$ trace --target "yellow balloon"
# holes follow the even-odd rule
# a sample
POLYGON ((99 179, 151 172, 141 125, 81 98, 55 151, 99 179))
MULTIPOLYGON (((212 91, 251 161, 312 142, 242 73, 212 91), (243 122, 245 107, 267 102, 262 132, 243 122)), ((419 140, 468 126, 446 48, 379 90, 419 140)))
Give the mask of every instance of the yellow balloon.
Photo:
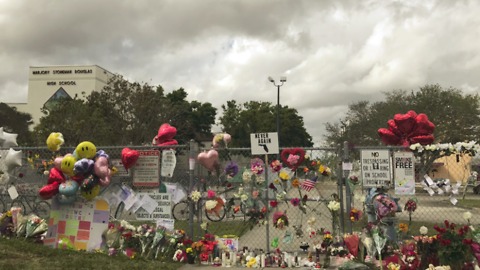
POLYGON ((81 191, 81 195, 86 199, 89 200, 93 200, 100 192, 100 187, 99 185, 95 185, 93 188, 87 191, 81 191))
POLYGON ((79 159, 85 158, 90 159, 91 159, 95 156, 96 152, 96 146, 92 143, 88 141, 84 141, 77 145, 75 151, 79 159))
POLYGON ((63 134, 58 132, 52 132, 48 137, 46 141, 47 146, 49 150, 53 151, 57 151, 60 150, 61 145, 65 144, 64 143, 64 141, 63 134))
POLYGON ((67 175, 70 176, 74 176, 74 167, 75 163, 77 160, 73 155, 69 154, 68 154, 64 156, 61 162, 61 171, 67 175))

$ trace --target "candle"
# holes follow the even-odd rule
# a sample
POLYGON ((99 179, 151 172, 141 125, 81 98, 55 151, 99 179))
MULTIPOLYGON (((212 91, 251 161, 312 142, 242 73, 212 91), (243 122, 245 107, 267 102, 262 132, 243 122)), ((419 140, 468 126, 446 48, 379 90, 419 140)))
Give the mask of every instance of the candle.
POLYGON ((262 253, 260 256, 260 263, 262 268, 266 267, 265 266, 265 254, 262 253))
POLYGON ((226 266, 226 253, 224 252, 222 252, 221 266, 224 267, 226 266))

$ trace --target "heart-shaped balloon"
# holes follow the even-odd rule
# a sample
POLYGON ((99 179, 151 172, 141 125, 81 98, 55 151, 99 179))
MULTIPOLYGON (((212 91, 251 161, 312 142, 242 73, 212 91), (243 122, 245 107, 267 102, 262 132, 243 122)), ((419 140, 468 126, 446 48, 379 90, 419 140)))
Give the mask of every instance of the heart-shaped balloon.
POLYGON ((219 164, 218 162, 219 156, 217 151, 213 149, 212 149, 207 152, 205 151, 201 153, 199 153, 197 157, 197 161, 209 171, 211 172, 214 171, 219 164))
POLYGON ((46 200, 50 199, 59 192, 59 187, 60 183, 58 182, 54 182, 51 184, 47 185, 43 187, 39 190, 39 195, 42 199, 46 200))
POLYGON ((157 136, 157 141, 161 143, 163 142, 174 138, 177 132, 177 129, 169 124, 167 123, 163 123, 159 128, 157 136))
POLYGON ((387 120, 388 128, 382 128, 378 129, 378 133, 384 143, 388 145, 401 145, 408 148, 411 144, 419 143, 423 145, 431 144, 434 140, 433 134, 435 127, 433 123, 429 121, 427 115, 422 113, 418 114, 413 111, 409 111, 405 114, 395 114, 393 119, 387 120))
POLYGON ((126 170, 126 171, 133 166, 134 166, 137 161, 139 157, 139 153, 137 150, 133 150, 129 148, 123 148, 121 154, 121 158, 122 164, 126 170))
POLYGON ((60 169, 54 167, 50 169, 50 171, 48 179, 47 184, 58 183, 60 184, 61 183, 65 182, 66 179, 65 176, 60 169))
POLYGON ((283 149, 281 153, 281 158, 284 164, 286 164, 290 169, 295 170, 302 164, 305 158, 305 151, 301 148, 290 148, 286 149, 283 149))

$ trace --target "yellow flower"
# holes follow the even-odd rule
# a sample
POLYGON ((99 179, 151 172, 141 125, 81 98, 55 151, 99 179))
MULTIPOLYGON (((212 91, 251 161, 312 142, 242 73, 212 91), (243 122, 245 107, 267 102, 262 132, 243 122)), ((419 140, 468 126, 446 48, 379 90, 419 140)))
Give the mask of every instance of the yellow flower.
POLYGON ((190 247, 188 248, 186 248, 186 253, 192 253, 193 251, 194 250, 190 247))
POLYGON ((281 180, 285 181, 289 180, 290 177, 288 173, 284 171, 280 171, 279 176, 281 180))
POLYGON ((400 223, 399 226, 399 230, 402 232, 406 233, 408 230, 408 224, 404 223, 400 223))

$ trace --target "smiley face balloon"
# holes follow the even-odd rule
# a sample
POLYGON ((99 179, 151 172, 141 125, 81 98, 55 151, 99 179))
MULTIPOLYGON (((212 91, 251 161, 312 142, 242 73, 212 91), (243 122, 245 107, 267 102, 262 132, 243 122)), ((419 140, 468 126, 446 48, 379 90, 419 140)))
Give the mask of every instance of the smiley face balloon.
POLYGON ((96 151, 96 146, 92 143, 88 141, 84 141, 77 145, 77 146, 75 150, 76 154, 78 157, 78 159, 80 159, 84 158, 91 159, 96 155, 97 149, 96 151))
POLYGON ((82 189, 81 194, 85 199, 89 200, 93 200, 100 192, 100 190, 101 190, 99 185, 97 185, 95 186, 89 190, 83 190, 82 189))
POLYGON ((74 168, 75 162, 78 160, 71 154, 66 154, 61 161, 61 171, 70 177, 74 175, 74 168))

